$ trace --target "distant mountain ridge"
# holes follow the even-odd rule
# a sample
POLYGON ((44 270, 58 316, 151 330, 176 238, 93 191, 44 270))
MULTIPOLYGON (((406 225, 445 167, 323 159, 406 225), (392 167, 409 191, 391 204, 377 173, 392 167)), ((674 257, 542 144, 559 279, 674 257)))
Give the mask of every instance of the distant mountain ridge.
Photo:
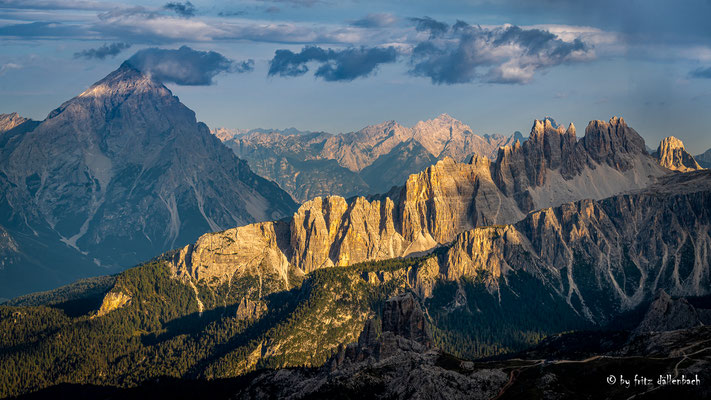
POLYGON ((695 156, 695 158, 702 167, 707 168, 711 168, 711 149, 710 149, 705 152, 699 155, 695 156))
POLYGON ((21 116, 17 112, 7 114, 0 114, 0 134, 8 131, 30 120, 21 116))
POLYGON ((257 173, 275 181, 298 201, 305 201, 314 197, 326 195, 339 195, 347 197, 385 192, 395 185, 399 185, 411 174, 423 170, 438 160, 449 157, 461 162, 474 155, 484 155, 495 159, 499 147, 513 144, 517 139, 523 141, 522 135, 478 135, 468 126, 445 113, 433 119, 419 122, 412 127, 406 127, 394 121, 368 126, 358 131, 336 135, 320 132, 303 132, 290 129, 281 131, 271 130, 234 131, 216 130, 212 131, 241 158, 245 159, 257 173))
POLYGON ((295 207, 293 200, 275 184, 256 175, 209 131, 166 87, 143 74, 126 62, 120 68, 50 113, 43 122, 25 121, 0 135, 0 224, 3 233, 0 245, 4 265, 0 269, 0 297, 51 287, 92 273, 99 274, 127 267, 194 240, 203 233, 265 220, 278 219, 291 213, 295 207))

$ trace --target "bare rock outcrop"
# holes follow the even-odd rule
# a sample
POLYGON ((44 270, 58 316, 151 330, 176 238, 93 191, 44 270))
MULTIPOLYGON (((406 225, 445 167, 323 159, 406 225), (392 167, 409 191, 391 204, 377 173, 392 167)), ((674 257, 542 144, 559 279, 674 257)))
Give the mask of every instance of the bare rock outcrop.
POLYGON ((663 167, 676 171, 683 172, 695 171, 703 168, 697 163, 697 162, 692 155, 687 152, 682 141, 673 136, 662 139, 657 150, 653 155, 663 167))
POLYGON ((131 300, 130 296, 120 291, 115 292, 114 291, 107 293, 104 297, 101 305, 95 316, 96 317, 100 317, 105 315, 113 311, 121 308, 128 304, 131 300))
POLYGON ((660 290, 656 299, 652 302, 643 319, 633 333, 635 335, 653 332, 661 332, 692 328, 704 325, 696 309, 684 298, 676 299, 672 299, 664 290, 660 290))

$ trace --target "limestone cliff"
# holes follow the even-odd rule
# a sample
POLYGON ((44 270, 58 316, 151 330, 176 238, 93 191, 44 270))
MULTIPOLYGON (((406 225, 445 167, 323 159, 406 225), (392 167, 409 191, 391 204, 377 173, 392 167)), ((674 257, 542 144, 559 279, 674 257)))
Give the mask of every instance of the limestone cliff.
MULTIPOLYGON (((668 172, 645 153, 642 138, 620 119, 614 118, 608 122, 590 122, 585 139, 577 142, 573 125, 566 130, 554 128, 549 119, 535 122, 529 140, 500 150, 498 159, 494 162, 485 157, 473 156, 469 163, 460 163, 447 157, 417 174, 411 175, 402 187, 395 188, 386 195, 346 200, 339 196, 321 197, 305 202, 291 218, 283 221, 246 226, 204 236, 195 244, 182 249, 172 262, 177 275, 225 283, 232 276, 264 265, 287 282, 289 273, 303 274, 321 268, 420 254, 452 241, 461 233, 478 226, 513 223, 522 219, 527 212, 585 198, 599 199, 627 190, 644 187, 668 172)), ((507 266, 476 257, 458 259, 447 274, 454 278, 482 265, 490 265, 490 271, 495 277, 507 266)), ((500 240, 517 241, 517 234, 492 228, 486 235, 500 235, 500 240)), ((491 244, 481 244, 481 249, 495 253, 502 249, 499 241, 493 239, 491 244)))
POLYGON ((699 296, 708 294, 711 286, 711 235, 711 172, 699 171, 694 173, 666 177, 650 188, 597 201, 584 200, 534 212, 516 224, 508 226, 479 228, 460 234, 448 250, 446 258, 439 266, 444 278, 456 278, 458 274, 475 277, 483 271, 505 284, 508 272, 521 271, 533 276, 556 295, 565 299, 572 308, 595 323, 604 323, 613 313, 631 309, 652 298, 660 288, 675 296, 699 296))
POLYGON ((688 153, 685 149, 682 141, 672 136, 662 139, 657 151, 653 155, 663 167, 673 170, 682 172, 686 172, 698 170, 702 168, 697 162, 692 155, 688 153))

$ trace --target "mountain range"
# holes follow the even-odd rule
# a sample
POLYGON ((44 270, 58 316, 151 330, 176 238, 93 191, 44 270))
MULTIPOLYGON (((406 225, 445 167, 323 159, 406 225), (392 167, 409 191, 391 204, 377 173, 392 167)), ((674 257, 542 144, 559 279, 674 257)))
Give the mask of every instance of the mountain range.
POLYGON ((199 281, 204 274, 208 281, 214 277, 224 282, 229 276, 266 264, 287 281, 290 273, 306 273, 321 268, 418 254, 452 241, 459 233, 478 226, 515 223, 531 211, 585 198, 599 199, 627 190, 645 187, 670 172, 645 152, 643 139, 620 118, 612 118, 609 122, 592 121, 586 129, 586 134, 580 141, 576 140, 574 126, 554 128, 549 120, 535 121, 528 141, 500 148, 495 162, 475 155, 468 164, 446 158, 422 172, 410 176, 404 186, 394 188, 387 194, 371 198, 359 197, 348 200, 338 196, 319 197, 303 203, 291 219, 245 226, 203 236, 197 243, 183 248, 174 266, 182 273, 199 281))
POLYGON ((115 272, 192 241, 204 233, 253 222, 280 218, 290 214, 296 206, 291 197, 275 184, 255 174, 210 132, 206 125, 196 121, 194 113, 162 85, 125 62, 120 68, 50 113, 46 119, 40 122, 23 119, 16 114, 3 115, 0 122, 3 131, 0 135, 0 259, 0 297, 11 297, 33 291, 55 287, 81 277, 115 272))
POLYGON ((256 173, 275 181, 298 201, 302 202, 318 196, 337 195, 347 197, 385 192, 393 186, 402 184, 409 176, 446 157, 463 162, 473 155, 484 155, 494 159, 500 146, 512 144, 517 140, 523 141, 523 137, 518 132, 511 136, 495 135, 478 135, 468 126, 445 113, 433 119, 419 122, 412 127, 406 127, 394 121, 388 121, 378 125, 368 126, 356 132, 334 135, 323 132, 302 132, 291 129, 280 131, 268 130, 236 131, 218 130, 212 131, 242 159, 246 160, 256 173))
MULTIPOLYGON (((392 121, 343 135, 286 130, 210 131, 166 87, 127 63, 37 122, 12 114, 0 115, 0 295, 8 297, 94 275, 53 290, 19 296, 0 305, 0 396, 153 397, 170 393, 218 393, 224 398, 313 398, 367 395, 384 398, 449 397, 516 398, 582 395, 603 385, 613 365, 628 373, 656 373, 655 367, 708 377, 707 324, 711 315, 711 174, 690 155, 677 137, 665 138, 651 155, 641 136, 621 118, 590 121, 580 139, 573 124, 559 127, 550 117, 534 121, 528 138, 474 135, 470 128, 446 115, 406 128, 392 121), (299 199, 321 192, 297 206, 287 191, 299 199), (273 182, 265 165, 279 166, 273 182)), ((647 395, 645 387, 627 391, 606 386, 614 396, 647 395)), ((687 386, 681 390, 690 396, 709 394, 687 386)))
MULTIPOLYGON (((479 227, 457 234, 453 241, 424 256, 315 269, 304 276, 294 268, 283 277, 273 264, 286 261, 275 256, 228 275, 207 274, 208 269, 230 273, 214 259, 237 258, 224 243, 202 240, 191 253, 197 276, 191 276, 176 260, 185 260, 185 254, 172 254, 109 278, 84 281, 53 292, 22 297, 0 308, 2 362, 13 367, 1 371, 2 394, 18 394, 63 382, 111 387, 133 387, 165 377, 195 381, 244 378, 226 388, 233 393, 243 390, 327 391, 328 386, 304 386, 298 382, 324 382, 322 373, 351 380, 350 388, 374 365, 381 365, 382 391, 399 380, 401 389, 427 387, 419 384, 443 377, 436 367, 463 374, 476 382, 490 382, 495 392, 507 386, 507 371, 522 362, 478 364, 463 360, 518 352, 558 333, 574 330, 580 332, 531 352, 532 366, 540 359, 587 359, 597 378, 605 379, 609 365, 590 362, 602 354, 630 357, 629 371, 641 367, 631 359, 659 355, 644 343, 664 346, 665 365, 679 365, 684 359, 672 351, 680 346, 696 347, 698 358, 709 356, 701 344, 706 331, 678 332, 674 344, 669 344, 669 336, 648 335, 649 325, 660 326, 659 317, 650 314, 631 336, 604 332, 626 326, 645 310, 661 288, 674 296, 708 296, 711 171, 666 174, 650 187, 598 200, 583 200, 537 211, 514 224, 479 227), (260 369, 286 368, 273 375, 260 369), (581 357, 578 352, 587 347, 592 354, 581 357), (431 348, 439 349, 432 356, 422 357, 431 348), (358 342, 358 347, 343 348, 343 344, 358 342), (423 313, 416 317, 415 307, 422 307, 423 313), (395 369, 405 375, 385 373, 395 369), (599 330, 586 336, 581 332, 599 330)), ((651 309, 674 318, 663 324, 673 330, 694 318, 683 317, 684 306, 656 306, 651 309)), ((562 378, 577 379, 575 370, 563 366, 554 373, 562 378)), ((287 238, 279 235, 270 240, 277 243, 287 238)), ((699 311, 701 321, 709 315, 699 311)))

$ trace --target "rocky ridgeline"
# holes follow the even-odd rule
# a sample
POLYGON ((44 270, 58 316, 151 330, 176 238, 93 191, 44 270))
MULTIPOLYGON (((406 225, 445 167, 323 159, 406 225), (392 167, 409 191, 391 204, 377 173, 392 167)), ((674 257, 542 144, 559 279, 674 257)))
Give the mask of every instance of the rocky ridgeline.
POLYGON ((662 140, 657 150, 653 155, 659 162, 664 167, 675 171, 686 172, 698 170, 702 168, 692 155, 685 150, 683 142, 675 137, 671 136, 662 140))
POLYGON ((447 260, 440 269, 451 268, 471 276, 473 271, 484 271, 506 283, 506 272, 512 270, 525 272, 535 277, 552 292, 565 299, 571 307, 593 322, 603 324, 615 313, 633 308, 653 297, 659 288, 675 296, 699 296, 708 294, 711 281, 711 171, 698 172, 665 177, 650 188, 597 201, 584 200, 534 212, 516 224, 500 228, 481 228, 459 235, 449 250, 447 260))
MULTIPOLYGON (((650 299, 661 288, 675 296, 695 296, 708 294, 711 283, 711 235, 711 171, 666 176, 649 188, 600 200, 587 199, 533 212, 515 224, 478 227, 455 235, 445 248, 407 272, 407 284, 423 298, 431 297, 436 281, 456 281, 464 277, 484 282, 494 294, 500 285, 508 285, 509 273, 523 273, 534 278, 546 291, 566 302, 577 313, 595 324, 602 324, 621 311, 632 309, 650 299)), ((376 258, 391 258, 390 250, 403 249, 404 237, 393 228, 392 220, 359 219, 360 226, 346 218, 350 206, 340 199, 328 204, 322 203, 317 220, 297 216, 289 222, 265 223, 203 236, 197 244, 185 248, 173 258, 174 272, 185 279, 216 283, 224 282, 234 276, 263 274, 264 266, 276 272, 288 287, 288 277, 321 268, 376 258), (369 226, 377 226, 380 234, 370 236, 369 226)), ((352 203, 361 217, 370 209, 387 210, 390 199, 386 203, 359 201, 352 203)))
POLYGON ((410 176, 404 186, 393 190, 388 195, 368 199, 360 197, 347 201, 338 195, 306 201, 290 219, 245 226, 203 236, 194 244, 181 249, 172 262, 176 274, 198 280, 224 282, 235 276, 253 273, 258 266, 266 266, 287 281, 290 273, 301 274, 321 268, 420 254, 452 241, 461 233, 478 226, 513 223, 522 219, 531 210, 554 206, 584 198, 600 199, 622 191, 645 187, 667 172, 645 153, 643 139, 621 119, 613 118, 610 122, 592 121, 586 130, 586 136, 580 141, 575 141, 575 128, 554 128, 549 119, 535 122, 528 141, 500 149, 497 161, 493 162, 486 157, 473 157, 469 163, 459 163, 448 157, 419 173, 410 176))
POLYGON ((386 191, 393 186, 402 184, 410 174, 418 172, 446 157, 462 162, 474 154, 494 158, 500 146, 511 144, 520 136, 487 135, 481 136, 473 133, 470 127, 446 114, 442 114, 434 119, 419 122, 410 128, 393 121, 366 127, 356 132, 334 135, 321 132, 302 132, 290 133, 281 131, 258 130, 250 133, 232 134, 223 130, 214 130, 215 134, 241 158, 247 160, 257 173, 275 181, 299 201, 305 201, 318 196, 339 195, 346 197, 386 191))

